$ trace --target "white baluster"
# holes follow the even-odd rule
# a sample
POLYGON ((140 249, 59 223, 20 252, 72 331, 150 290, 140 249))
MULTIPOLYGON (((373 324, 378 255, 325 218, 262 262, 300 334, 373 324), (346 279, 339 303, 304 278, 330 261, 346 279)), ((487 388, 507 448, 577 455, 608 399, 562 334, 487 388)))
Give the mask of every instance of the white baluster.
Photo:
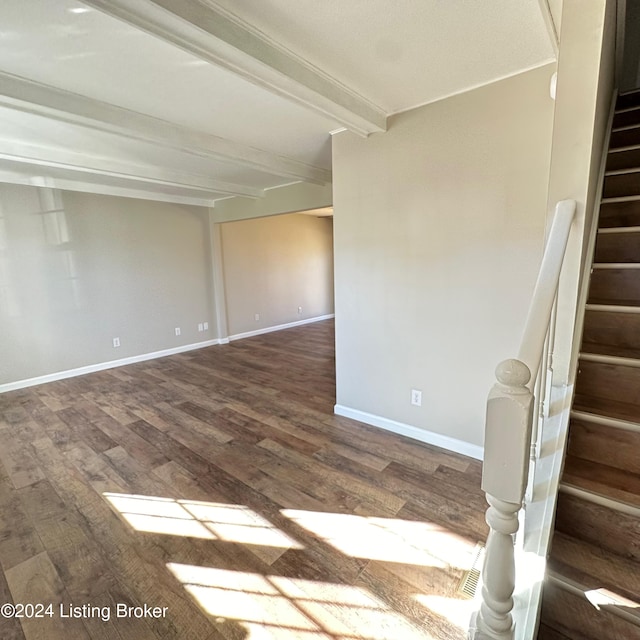
POLYGON ((486 516, 490 529, 483 572, 482 604, 475 623, 476 629, 474 639, 512 640, 514 636, 512 612, 515 582, 514 535, 518 529, 518 513, 521 507, 527 482, 534 405, 531 390, 527 387, 530 377, 529 369, 522 361, 511 359, 500 363, 496 370, 497 381, 488 397, 482 487, 486 494, 489 505, 486 516))

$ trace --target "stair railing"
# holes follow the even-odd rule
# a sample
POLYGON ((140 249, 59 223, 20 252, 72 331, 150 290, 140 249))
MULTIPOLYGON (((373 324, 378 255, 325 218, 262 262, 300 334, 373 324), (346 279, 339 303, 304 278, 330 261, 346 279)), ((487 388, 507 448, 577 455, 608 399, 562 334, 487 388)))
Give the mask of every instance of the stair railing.
POLYGON ((497 382, 490 391, 487 402, 482 487, 489 505, 486 514, 489 529, 483 571, 480 609, 472 621, 469 637, 475 640, 512 640, 516 637, 513 616, 515 580, 515 535, 519 527, 519 517, 528 483, 535 470, 538 425, 549 403, 550 380, 547 375, 548 361, 552 354, 555 317, 554 305, 570 230, 576 212, 576 201, 564 200, 557 203, 529 310, 517 359, 508 359, 498 364, 496 371, 497 382))

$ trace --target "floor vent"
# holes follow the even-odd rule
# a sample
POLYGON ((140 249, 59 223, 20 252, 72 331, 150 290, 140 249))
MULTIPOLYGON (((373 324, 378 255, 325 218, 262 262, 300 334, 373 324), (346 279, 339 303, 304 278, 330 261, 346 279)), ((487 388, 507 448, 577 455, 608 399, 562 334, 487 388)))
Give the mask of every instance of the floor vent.
POLYGON ((474 559, 471 567, 463 576, 458 587, 457 594, 470 598, 474 598, 479 583, 481 571, 483 566, 485 554, 485 546, 481 543, 477 543, 474 553, 474 559))

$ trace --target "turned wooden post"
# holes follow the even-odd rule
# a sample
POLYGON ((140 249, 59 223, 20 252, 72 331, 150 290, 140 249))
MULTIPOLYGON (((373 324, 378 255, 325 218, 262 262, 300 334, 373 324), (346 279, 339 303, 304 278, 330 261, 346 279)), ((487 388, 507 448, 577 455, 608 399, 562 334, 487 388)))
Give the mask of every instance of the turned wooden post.
POLYGON ((482 486, 489 504, 486 515, 486 520, 490 528, 483 571, 482 603, 476 622, 475 640, 513 640, 514 635, 512 612, 515 583, 514 535, 518 528, 518 513, 521 508, 527 483, 534 403, 531 391, 527 386, 530 378, 530 371, 524 363, 514 358, 500 363, 495 371, 497 380, 488 397, 487 408, 482 486))

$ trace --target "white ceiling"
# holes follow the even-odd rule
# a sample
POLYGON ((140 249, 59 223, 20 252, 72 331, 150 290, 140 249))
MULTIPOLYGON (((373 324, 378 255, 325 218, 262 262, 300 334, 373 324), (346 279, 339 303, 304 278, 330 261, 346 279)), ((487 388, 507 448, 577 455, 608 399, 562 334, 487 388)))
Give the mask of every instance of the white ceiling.
POLYGON ((331 181, 330 132, 347 128, 361 135, 385 131, 385 117, 552 61, 554 54, 544 2, 531 0, 217 0, 4 0, 0 4, 0 180, 91 190, 203 204, 234 195, 261 197, 265 189, 300 181, 321 184, 331 181))

